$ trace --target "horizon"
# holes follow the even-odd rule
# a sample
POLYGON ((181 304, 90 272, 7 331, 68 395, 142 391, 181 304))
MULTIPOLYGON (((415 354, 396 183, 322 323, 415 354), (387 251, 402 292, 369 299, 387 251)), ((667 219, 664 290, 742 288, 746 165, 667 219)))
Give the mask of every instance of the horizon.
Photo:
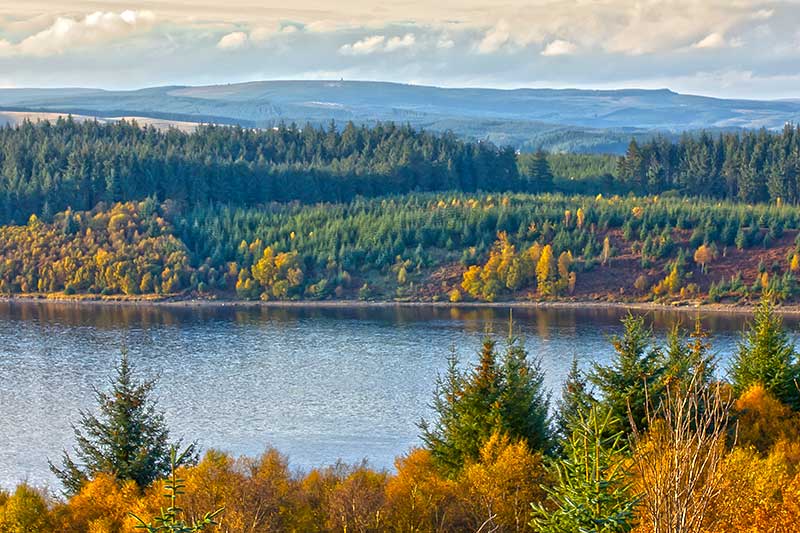
POLYGON ((390 0, 368 11, 355 0, 342 2, 334 8, 315 0, 298 0, 291 6, 269 2, 257 6, 246 0, 231 0, 223 10, 210 1, 144 0, 134 4, 112 0, 31 0, 0 6, 0 88, 98 87, 115 90, 171 85, 200 86, 261 80, 373 80, 450 88, 567 88, 605 90, 633 87, 651 90, 664 87, 679 93, 725 98, 769 100, 799 98, 800 60, 800 11, 797 0, 782 1, 744 0, 736 2, 689 0, 654 0, 645 4, 613 0, 594 2, 559 0, 512 0, 490 8, 475 0, 461 0, 433 5, 420 1, 390 0))
POLYGON ((172 87, 179 88, 193 88, 216 87, 268 83, 351 83, 400 85, 404 86, 448 90, 463 90, 516 91, 535 90, 602 92, 618 92, 633 91, 656 92, 668 92, 684 96, 692 96, 723 100, 766 101, 800 101, 800 92, 797 96, 775 97, 738 97, 720 96, 708 93, 679 91, 667 86, 656 87, 634 86, 617 86, 613 87, 597 86, 540 86, 530 85, 508 86, 473 85, 456 85, 394 81, 379 79, 316 79, 274 78, 210 83, 204 84, 182 83, 168 83, 164 84, 131 86, 127 88, 119 88, 84 85, 0 86, 0 91, 11 90, 92 90, 108 92, 133 92, 151 89, 172 87))

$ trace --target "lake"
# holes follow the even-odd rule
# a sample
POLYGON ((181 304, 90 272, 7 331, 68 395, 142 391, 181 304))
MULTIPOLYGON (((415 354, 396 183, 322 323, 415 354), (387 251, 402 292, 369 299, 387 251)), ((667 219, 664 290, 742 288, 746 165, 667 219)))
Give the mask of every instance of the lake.
MULTIPOLYGON (((56 488, 47 466, 47 458, 58 460, 63 449, 73 446, 71 423, 78 421, 80 409, 94 409, 93 387, 105 387, 121 349, 127 348, 140 376, 158 376, 157 398, 175 437, 198 441, 204 449, 217 448, 236 454, 256 455, 271 445, 288 455, 292 466, 303 469, 330 464, 339 459, 352 463, 365 458, 375 467, 392 469, 393 459, 419 443, 416 421, 430 414, 429 406, 437 374, 443 370, 452 349, 465 361, 474 361, 482 338, 488 331, 505 337, 509 326, 509 311, 501 308, 392 307, 349 308, 192 306, 184 307, 28 302, 0 302, 0 413, 3 417, 0 435, 0 486, 9 487, 23 480, 56 488)), ((526 309, 514 309, 514 327, 532 354, 541 358, 548 385, 556 394, 574 356, 584 365, 607 360, 612 352, 608 337, 621 331, 620 320, 625 311, 614 309, 526 309)), ((743 315, 705 315, 704 324, 715 332, 713 339, 722 372, 747 317, 743 315)), ((649 313, 659 337, 678 319, 690 325, 694 315, 665 312, 649 313)), ((794 329, 798 322, 787 319, 787 324, 794 329)))

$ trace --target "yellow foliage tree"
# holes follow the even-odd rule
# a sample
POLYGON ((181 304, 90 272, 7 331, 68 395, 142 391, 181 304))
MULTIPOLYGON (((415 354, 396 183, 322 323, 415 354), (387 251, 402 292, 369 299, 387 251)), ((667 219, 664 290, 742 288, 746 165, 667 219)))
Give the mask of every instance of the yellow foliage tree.
POLYGON ((459 500, 459 489, 456 482, 441 475, 433 462, 430 451, 422 449, 414 449, 406 455, 397 459, 395 465, 397 473, 389 479, 386 488, 387 524, 392 531, 421 532, 457 531, 467 529, 467 521, 459 500))
POLYGON ((800 416, 773 396, 761 384, 756 384, 743 393, 737 400, 734 406, 736 411, 738 423, 738 443, 743 446, 751 446, 763 454, 771 450, 776 443, 782 440, 800 442, 800 416))
POLYGON ((536 270, 537 283, 539 291, 542 295, 551 295, 553 292, 556 267, 553 255, 552 246, 548 244, 543 248, 539 259, 537 263, 536 270))
POLYGON ((495 433, 486 442, 480 452, 480 461, 467 465, 462 475, 462 479, 469 508, 473 517, 472 530, 478 531, 481 526, 485 528, 499 528, 503 531, 525 531, 530 517, 530 503, 542 501, 546 495, 541 487, 546 477, 540 454, 532 454, 524 442, 511 442, 509 438, 495 433))
POLYGON ((707 272, 707 265, 715 259, 716 259, 716 250, 712 247, 705 244, 701 244, 697 249, 694 254, 694 261, 701 265, 702 272, 705 273, 707 272))

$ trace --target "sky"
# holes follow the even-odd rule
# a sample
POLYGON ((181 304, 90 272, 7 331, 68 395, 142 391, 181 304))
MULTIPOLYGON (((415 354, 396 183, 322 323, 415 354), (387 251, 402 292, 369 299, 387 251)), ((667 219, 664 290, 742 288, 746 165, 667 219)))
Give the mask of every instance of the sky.
POLYGON ((201 0, 195 1, 141 0, 3 0, 0 4, 0 87, 91 87, 129 89, 160 85, 203 85, 274 79, 325 79, 374 80, 453 87, 666 88, 686 93, 743 98, 800 98, 800 0, 769 2, 750 0, 372 0, 201 0))

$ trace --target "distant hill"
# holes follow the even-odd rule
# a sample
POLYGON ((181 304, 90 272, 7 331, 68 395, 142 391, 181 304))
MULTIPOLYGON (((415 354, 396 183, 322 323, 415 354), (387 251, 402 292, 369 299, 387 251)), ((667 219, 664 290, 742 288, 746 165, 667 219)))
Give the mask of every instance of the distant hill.
MULTIPOLYGON (((138 117, 157 120, 159 124, 208 122, 264 128, 283 122, 324 124, 330 121, 372 124, 382 121, 405 123, 436 131, 450 130, 465 138, 482 139, 530 151, 540 146, 553 151, 621 152, 632 136, 640 138, 661 134, 673 136, 680 132, 698 130, 729 130, 758 128, 779 129, 787 122, 800 122, 800 101, 785 100, 775 101, 733 100, 679 94, 668 90, 636 90, 519 89, 515 90, 441 88, 377 82, 335 81, 266 81, 201 87, 168 86, 131 91, 109 91, 94 89, 0 89, 0 110, 34 118, 33 113, 67 113, 99 118, 138 117)), ((5 112, 6 122, 13 122, 5 112)))

